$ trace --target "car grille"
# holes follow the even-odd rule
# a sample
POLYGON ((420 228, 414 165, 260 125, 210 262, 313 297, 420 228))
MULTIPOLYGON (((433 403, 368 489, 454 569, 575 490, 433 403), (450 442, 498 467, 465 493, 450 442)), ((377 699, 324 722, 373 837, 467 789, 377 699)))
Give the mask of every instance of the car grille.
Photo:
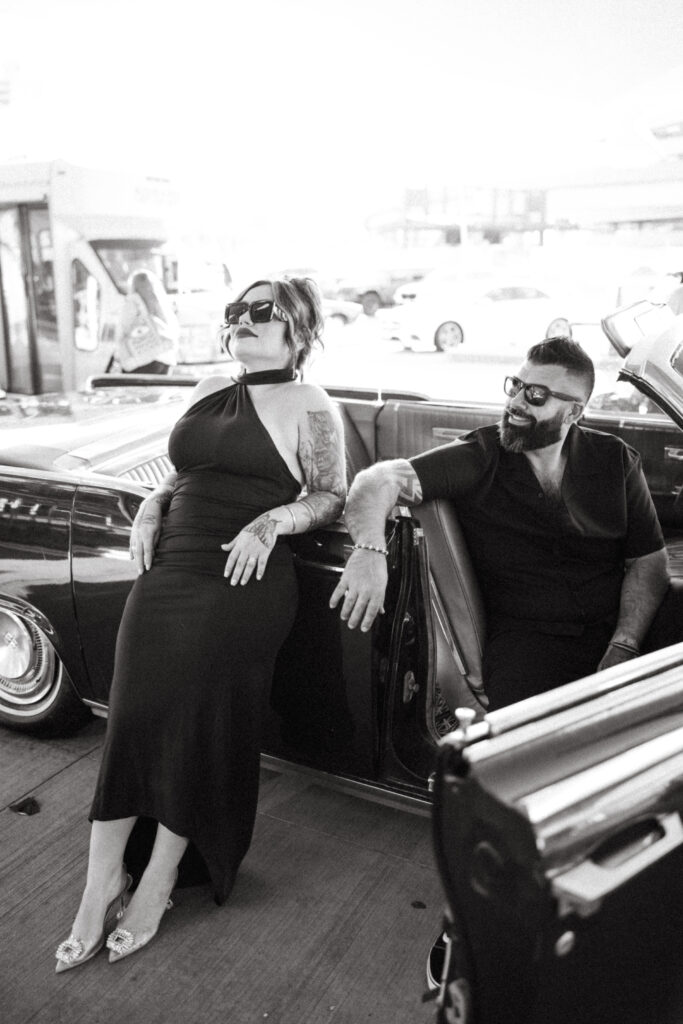
POLYGON ((162 455, 145 461, 136 466, 132 467, 120 474, 121 478, 132 480, 143 485, 155 486, 164 480, 167 475, 174 469, 168 455, 162 455))

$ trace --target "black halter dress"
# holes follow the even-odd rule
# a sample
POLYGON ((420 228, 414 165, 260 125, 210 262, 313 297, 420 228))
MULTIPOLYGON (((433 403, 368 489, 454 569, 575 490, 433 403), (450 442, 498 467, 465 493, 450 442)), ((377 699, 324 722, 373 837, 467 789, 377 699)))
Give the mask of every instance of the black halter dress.
POLYGON ((130 593, 119 630, 105 746, 90 819, 107 820, 139 816, 125 855, 134 876, 144 868, 157 822, 191 841, 180 867, 180 885, 209 877, 217 903, 223 903, 231 890, 238 867, 249 846, 255 818, 259 776, 260 728, 276 655, 292 626, 297 604, 297 588, 289 545, 280 538, 272 551, 263 578, 234 586, 222 575, 228 555, 220 548, 262 512, 295 500, 301 489, 257 414, 246 386, 238 382, 199 400, 178 420, 169 440, 169 455, 179 474, 151 569, 138 577, 130 593))

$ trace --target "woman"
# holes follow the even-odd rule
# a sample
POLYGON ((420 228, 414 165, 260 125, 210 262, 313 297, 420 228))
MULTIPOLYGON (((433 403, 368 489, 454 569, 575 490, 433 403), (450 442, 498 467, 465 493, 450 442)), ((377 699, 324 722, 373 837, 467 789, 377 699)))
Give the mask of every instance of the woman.
POLYGON ((188 880, 194 863, 205 867, 217 904, 225 902, 250 841, 255 817, 259 771, 260 724, 278 650, 291 628, 298 600, 291 551, 281 537, 334 521, 342 511, 345 493, 344 445, 340 416, 323 390, 297 378, 323 325, 319 293, 311 280, 257 281, 226 308, 226 342, 243 369, 238 378, 211 377, 199 383, 169 439, 169 453, 176 470, 143 502, 132 526, 131 549, 139 574, 128 599, 119 632, 106 741, 91 814, 92 828, 86 888, 69 939, 57 949, 58 972, 81 964, 103 947, 114 910, 120 912, 131 880, 124 865, 145 828, 154 823, 153 847, 138 886, 108 942, 112 962, 138 950, 154 937, 179 871, 188 880))
POLYGON ((145 373, 168 374, 176 364, 180 335, 180 325, 171 302, 160 279, 154 274, 146 270, 137 270, 130 276, 129 293, 123 306, 117 352, 117 358, 124 373, 145 373))

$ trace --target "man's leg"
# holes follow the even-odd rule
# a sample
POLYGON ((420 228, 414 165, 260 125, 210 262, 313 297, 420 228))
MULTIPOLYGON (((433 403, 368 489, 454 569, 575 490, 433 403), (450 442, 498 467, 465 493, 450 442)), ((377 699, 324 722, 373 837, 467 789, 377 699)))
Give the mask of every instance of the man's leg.
POLYGON ((565 684, 593 673, 604 653, 613 631, 613 622, 587 626, 579 636, 556 635, 534 631, 530 628, 506 628, 492 631, 487 640, 483 661, 484 688, 489 699, 489 711, 497 709, 565 684))

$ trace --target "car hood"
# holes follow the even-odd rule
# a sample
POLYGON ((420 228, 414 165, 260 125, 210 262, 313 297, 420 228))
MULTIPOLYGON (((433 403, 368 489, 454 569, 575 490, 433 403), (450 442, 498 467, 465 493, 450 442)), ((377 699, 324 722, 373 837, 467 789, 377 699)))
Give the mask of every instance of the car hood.
POLYGON ((146 437, 167 431, 179 417, 189 396, 188 388, 160 387, 100 388, 96 390, 34 396, 9 396, 0 401, 0 464, 47 469, 96 468, 98 462, 123 448, 137 444, 146 437))
POLYGON ((683 430, 683 315, 678 315, 663 332, 645 337, 631 348, 619 373, 619 378, 633 384, 641 393, 654 400, 683 430))

